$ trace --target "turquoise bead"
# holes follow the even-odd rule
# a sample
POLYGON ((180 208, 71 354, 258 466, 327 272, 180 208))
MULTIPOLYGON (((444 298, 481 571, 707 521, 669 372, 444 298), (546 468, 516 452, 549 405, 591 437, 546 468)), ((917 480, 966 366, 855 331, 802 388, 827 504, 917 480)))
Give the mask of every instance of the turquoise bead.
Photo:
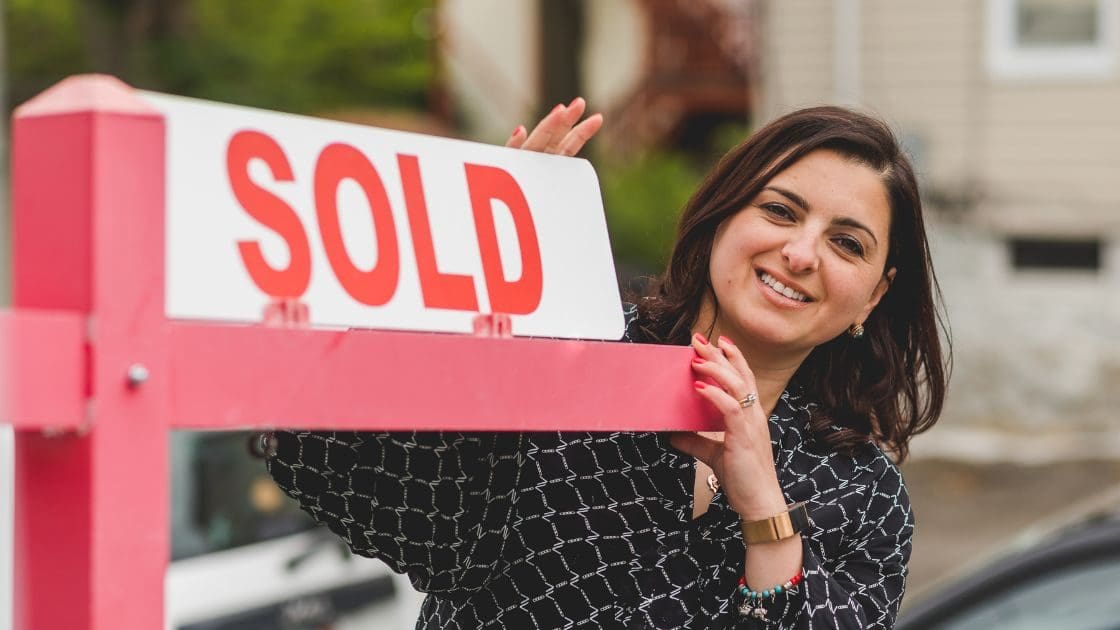
POLYGON ((775 593, 780 594, 782 591, 782 587, 780 586, 776 586, 774 590, 775 590, 775 593))
POLYGON ((750 590, 746 587, 742 587, 741 589, 741 593, 743 596, 747 596, 750 594, 750 590))

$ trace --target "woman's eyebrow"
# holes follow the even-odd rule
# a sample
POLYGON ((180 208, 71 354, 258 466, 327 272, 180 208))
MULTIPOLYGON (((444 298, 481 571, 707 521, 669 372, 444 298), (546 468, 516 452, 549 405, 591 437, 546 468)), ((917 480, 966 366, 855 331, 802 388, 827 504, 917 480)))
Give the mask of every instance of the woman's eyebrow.
POLYGON ((852 228, 864 231, 870 236, 876 246, 878 246, 878 241, 873 231, 868 227, 862 223, 854 219, 846 217, 841 217, 833 220, 832 223, 834 225, 852 228))
POLYGON ((809 205, 804 198, 792 191, 780 187, 769 185, 763 189, 775 192, 785 197, 793 203, 801 207, 803 210, 808 211, 811 209, 809 205))
MULTIPOLYGON (((772 191, 785 197, 794 204, 799 206, 807 212, 811 210, 811 207, 805 199, 796 193, 787 189, 772 185, 768 185, 763 189, 772 191)), ((864 231, 870 236, 876 246, 878 246, 878 240, 873 231, 868 227, 862 223, 854 219, 847 217, 841 217, 833 220, 832 224, 864 231)))

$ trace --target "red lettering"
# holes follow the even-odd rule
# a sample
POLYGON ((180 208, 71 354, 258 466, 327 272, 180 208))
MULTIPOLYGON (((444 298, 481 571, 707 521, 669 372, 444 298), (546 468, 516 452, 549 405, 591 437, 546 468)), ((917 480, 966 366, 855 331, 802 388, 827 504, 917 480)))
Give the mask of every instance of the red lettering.
POLYGON ((281 147, 270 136, 254 131, 240 131, 232 137, 227 147, 226 164, 228 178, 235 197, 249 215, 281 236, 287 245, 290 256, 286 269, 273 269, 265 260, 258 241, 238 241, 237 246, 246 269, 253 281, 265 294, 277 298, 299 298, 306 290, 310 280, 311 265, 308 239, 296 212, 280 198, 255 184, 248 175, 248 162, 257 157, 266 163, 276 181, 294 181, 291 167, 281 147))
POLYGON ((316 163, 314 179, 314 198, 321 236, 328 259, 341 285, 356 300, 364 304, 375 306, 386 304, 396 291, 399 275, 399 253, 391 207, 382 181, 373 165, 356 149, 348 145, 335 143, 328 146, 321 152, 316 163), (369 203, 377 246, 377 262, 371 270, 365 272, 355 266, 346 251, 342 236, 337 207, 337 186, 345 179, 351 179, 361 187, 369 203))
POLYGON ((409 155, 397 155, 406 206, 424 302, 427 307, 473 311, 479 311, 473 277, 466 275, 439 272, 417 157, 409 155))
POLYGON ((467 163, 465 167, 468 186, 489 298, 491 311, 495 313, 526 314, 533 312, 539 305, 542 293, 542 266, 537 236, 528 204, 520 187, 509 173, 499 168, 467 163), (492 200, 502 201, 510 209, 518 240, 521 259, 521 277, 513 281, 506 280, 502 268, 494 222, 492 200))

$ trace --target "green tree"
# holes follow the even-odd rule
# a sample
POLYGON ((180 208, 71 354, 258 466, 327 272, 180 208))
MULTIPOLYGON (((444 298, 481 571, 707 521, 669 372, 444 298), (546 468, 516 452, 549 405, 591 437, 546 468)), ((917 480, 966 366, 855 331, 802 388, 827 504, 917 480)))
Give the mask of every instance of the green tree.
POLYGON ((138 87, 234 103, 298 112, 307 112, 353 105, 424 109, 434 75, 433 44, 426 36, 433 0, 332 0, 328 3, 294 0, 9 0, 7 8, 12 101, 18 104, 66 75, 93 71, 111 73, 138 87))
POLYGON ((700 171, 683 155, 665 152, 652 152, 631 160, 608 159, 599 162, 599 172, 614 256, 623 268, 624 275, 654 274, 660 271, 666 263, 675 231, 677 217, 700 179, 700 171))

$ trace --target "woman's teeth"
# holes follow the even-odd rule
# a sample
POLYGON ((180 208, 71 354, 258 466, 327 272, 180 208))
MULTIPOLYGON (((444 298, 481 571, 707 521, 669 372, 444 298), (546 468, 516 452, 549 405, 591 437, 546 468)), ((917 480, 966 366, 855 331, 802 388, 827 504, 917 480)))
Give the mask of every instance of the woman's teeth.
POLYGON ((795 300, 803 302, 810 302, 809 298, 803 294, 784 285, 768 273, 762 272, 760 277, 764 284, 765 284, 786 297, 795 300))

